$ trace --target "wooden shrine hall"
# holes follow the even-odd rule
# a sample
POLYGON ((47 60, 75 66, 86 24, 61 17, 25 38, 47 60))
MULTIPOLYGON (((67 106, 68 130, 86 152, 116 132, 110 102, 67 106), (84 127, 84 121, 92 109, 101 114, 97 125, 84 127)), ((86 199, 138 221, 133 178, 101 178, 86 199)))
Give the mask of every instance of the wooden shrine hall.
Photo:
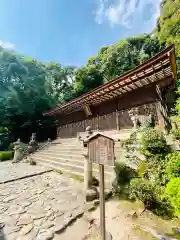
POLYGON ((102 131, 127 129, 136 126, 137 119, 142 125, 150 116, 154 118, 159 127, 164 128, 168 123, 168 112, 174 101, 174 97, 175 82, 177 78, 176 65, 176 61, 174 45, 172 45, 137 67, 109 82, 77 98, 62 105, 58 106, 54 109, 44 114, 47 116, 55 116, 58 121, 57 132, 57 137, 66 137, 77 136, 77 133, 84 132, 87 126, 91 126, 92 130, 102 131))

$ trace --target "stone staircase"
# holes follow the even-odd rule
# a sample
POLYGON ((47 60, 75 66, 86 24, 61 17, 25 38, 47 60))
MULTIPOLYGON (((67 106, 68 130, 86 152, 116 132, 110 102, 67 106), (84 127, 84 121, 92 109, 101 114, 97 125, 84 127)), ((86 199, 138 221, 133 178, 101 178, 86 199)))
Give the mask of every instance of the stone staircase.
MULTIPOLYGON (((37 163, 48 167, 58 171, 64 173, 71 175, 77 176, 83 179, 84 173, 84 158, 82 154, 84 151, 83 143, 79 141, 78 138, 69 138, 65 139, 57 139, 48 146, 48 147, 38 151, 31 156, 37 163)), ((115 146, 115 153, 116 161, 123 161, 124 157, 124 152, 120 145, 120 141, 117 141, 119 135, 119 139, 123 139, 128 137, 131 131, 127 131, 120 135, 116 132, 108 132, 108 135, 116 139, 115 146)), ((105 185, 107 189, 112 185, 112 181, 114 178, 114 172, 113 167, 105 166, 105 185)), ((97 164, 93 164, 93 176, 99 179, 99 169, 97 164)))

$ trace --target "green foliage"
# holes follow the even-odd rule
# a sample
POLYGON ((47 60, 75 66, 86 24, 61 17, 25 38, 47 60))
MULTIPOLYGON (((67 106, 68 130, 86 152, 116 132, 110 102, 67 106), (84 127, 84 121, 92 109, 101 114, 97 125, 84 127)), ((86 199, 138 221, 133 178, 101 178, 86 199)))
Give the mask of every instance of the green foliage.
POLYGON ((9 144, 10 140, 9 131, 7 127, 0 127, 0 150, 6 150, 9 144))
POLYGON ((114 171, 115 169, 116 178, 113 184, 113 186, 116 192, 120 192, 122 191, 124 187, 129 185, 131 179, 137 176, 137 174, 135 170, 127 166, 126 164, 117 162, 116 164, 115 162, 115 167, 114 171))
POLYGON ((142 127, 145 128, 155 128, 156 123, 155 125, 155 119, 153 118, 151 118, 147 120, 143 123, 142 127))
POLYGON ((130 137, 128 139, 122 140, 120 143, 122 148, 123 147, 125 149, 127 150, 125 151, 132 151, 130 150, 134 151, 135 146, 134 146, 136 142, 137 138, 137 132, 133 132, 134 133, 131 133, 130 137))
POLYGON ((117 163, 119 162, 115 163, 115 170, 117 181, 120 185, 124 185, 129 183, 132 178, 136 176, 136 174, 135 170, 134 170, 126 165, 127 164, 121 163, 117 163))
POLYGON ((0 161, 2 161, 11 160, 13 157, 13 153, 14 155, 13 151, 3 151, 5 152, 0 152, 0 161))
POLYGON ((171 133, 173 136, 174 140, 176 140, 180 141, 180 129, 173 129, 171 132, 171 133))
POLYGON ((157 186, 156 184, 155 188, 156 204, 154 206, 152 210, 156 215, 164 217, 170 219, 168 218, 173 218, 174 216, 174 209, 170 202, 167 198, 165 194, 165 187, 163 186, 157 186))
POLYGON ((10 143, 7 149, 9 151, 13 151, 14 149, 14 144, 12 143, 10 143))
POLYGON ((145 209, 148 209, 154 212, 156 215, 165 217, 172 218, 173 216, 173 210, 174 210, 169 201, 165 197, 164 193, 166 188, 154 185, 148 180, 141 178, 135 178, 131 180, 130 185, 129 191, 130 193, 130 197, 136 199, 136 198, 140 200, 140 201, 144 203, 145 209))
POLYGON ((148 162, 144 160, 142 160, 139 162, 138 171, 138 176, 141 178, 146 178, 147 176, 146 177, 148 166, 148 162))
POLYGON ((150 209, 152 209, 156 202, 155 191, 154 187, 153 186, 150 182, 150 181, 143 179, 139 178, 135 178, 131 180, 130 185, 129 192, 130 190, 130 197, 133 198, 137 198, 142 202, 144 203, 145 208, 150 209))
POLYGON ((176 51, 178 56, 180 56, 180 43, 179 39, 180 35, 180 23, 179 19, 180 11, 180 1, 178 0, 173 0, 175 1, 169 0, 165 0, 161 6, 161 15, 158 21, 157 28, 158 33, 158 37, 161 43, 165 43, 167 45, 174 43, 176 46, 176 51))
POLYGON ((160 155, 167 154, 170 150, 165 138, 163 134, 164 133, 158 133, 155 129, 151 128, 148 128, 147 130, 146 128, 142 134, 141 138, 142 152, 147 156, 151 155, 155 155, 160 154, 160 155))
POLYGON ((89 65, 78 69, 75 74, 75 80, 76 78, 75 87, 75 91, 77 96, 82 95, 82 94, 87 92, 97 87, 102 84, 103 84, 103 77, 99 70, 98 69, 95 65, 89 65))
MULTIPOLYGON (((22 132, 28 132, 27 138, 29 139, 29 135, 33 132, 38 130, 44 133, 50 128, 53 127, 53 121, 50 119, 43 116, 42 114, 46 111, 56 106, 57 103, 64 101, 71 92, 73 88, 72 76, 74 71, 72 67, 62 68, 60 64, 52 63, 46 65, 33 59, 25 57, 14 52, 1 48, 0 49, 0 83, 1 87, 0 102, 0 123, 1 129, 7 127, 12 137, 12 142, 20 136, 20 132, 26 138, 25 134, 22 132)), ((1 148, 2 149, 6 149, 9 144, 9 142, 1 148)))
POLYGON ((175 210, 175 214, 178 216, 180 216, 180 177, 177 178, 172 178, 169 182, 166 187, 166 188, 165 192, 166 190, 167 197, 171 203, 175 210))
POLYGON ((167 158, 166 171, 165 171, 169 179, 173 178, 174 177, 180 177, 180 152, 173 152, 175 153, 168 154, 167 158))

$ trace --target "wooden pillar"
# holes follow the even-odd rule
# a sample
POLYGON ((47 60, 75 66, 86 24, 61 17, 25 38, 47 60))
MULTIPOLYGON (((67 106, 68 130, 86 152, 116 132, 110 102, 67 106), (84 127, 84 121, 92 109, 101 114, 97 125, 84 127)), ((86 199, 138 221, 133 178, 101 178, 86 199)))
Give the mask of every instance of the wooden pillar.
POLYGON ((116 127, 118 131, 120 130, 119 121, 119 112, 120 111, 116 110, 116 127))
POLYGON ((157 102, 157 107, 158 123, 160 124, 158 124, 161 131, 169 131, 171 128, 171 124, 169 119, 167 106, 163 98, 162 91, 162 89, 157 84, 156 88, 157 96, 158 97, 157 102))

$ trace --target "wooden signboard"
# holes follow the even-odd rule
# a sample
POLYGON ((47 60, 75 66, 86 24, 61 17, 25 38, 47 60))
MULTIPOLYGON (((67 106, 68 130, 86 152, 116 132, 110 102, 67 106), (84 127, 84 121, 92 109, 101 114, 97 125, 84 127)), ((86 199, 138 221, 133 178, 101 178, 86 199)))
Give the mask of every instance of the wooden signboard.
POLYGON ((104 165, 114 166, 114 140, 100 133, 96 133, 95 135, 90 136, 88 140, 87 139, 89 160, 93 163, 99 164, 100 182, 100 218, 101 240, 106 240, 105 219, 105 203, 104 184, 104 165))
POLYGON ((89 161, 90 159, 93 163, 105 165, 114 166, 114 140, 106 136, 99 133, 91 137, 91 139, 89 139, 88 149, 89 161))

